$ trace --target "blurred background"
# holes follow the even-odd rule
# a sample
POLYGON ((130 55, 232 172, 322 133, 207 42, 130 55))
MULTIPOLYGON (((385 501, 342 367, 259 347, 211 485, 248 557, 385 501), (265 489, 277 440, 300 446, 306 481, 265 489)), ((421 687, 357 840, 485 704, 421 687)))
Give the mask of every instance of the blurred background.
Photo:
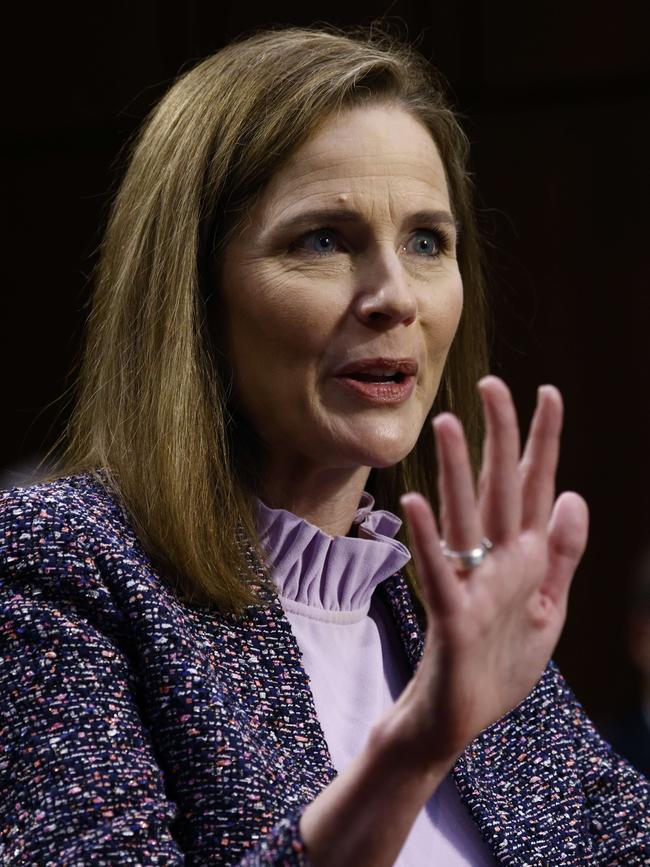
POLYGON ((648 135, 650 123, 650 4, 639 2, 538 2, 471 0, 396 0, 392 3, 334 0, 318 6, 286 0, 255 10, 250 4, 233 2, 117 0, 70 10, 59 4, 26 7, 4 36, 5 81, 2 116, 4 283, 1 299, 3 398, 0 488, 20 482, 61 431, 90 292, 89 281, 111 194, 121 175, 121 148, 177 75, 239 33, 271 23, 360 25, 385 15, 442 71, 471 143, 481 222, 489 253, 491 303, 495 321, 492 369, 510 384, 526 429, 539 383, 554 382, 565 396, 566 418, 559 488, 580 490, 591 506, 591 544, 574 584, 567 626, 555 657, 590 714, 614 737, 621 731, 643 732, 643 668, 646 672, 646 717, 650 715, 650 561, 643 567, 643 552, 650 544, 650 361, 650 177, 648 135))

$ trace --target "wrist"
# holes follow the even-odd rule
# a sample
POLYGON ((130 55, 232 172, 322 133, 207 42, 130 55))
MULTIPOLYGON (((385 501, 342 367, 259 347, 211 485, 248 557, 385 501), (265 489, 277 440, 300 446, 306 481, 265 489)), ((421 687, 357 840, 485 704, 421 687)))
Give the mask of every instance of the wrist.
POLYGON ((422 791, 425 801, 432 795, 453 767, 460 753, 442 755, 433 753, 426 742, 427 738, 423 733, 416 731, 408 715, 400 708, 399 703, 394 706, 376 722, 370 733, 367 746, 369 763, 376 763, 390 780, 392 785, 398 787, 402 784, 418 798, 422 791))
POLYGON ((373 728, 364 748, 305 809, 300 821, 301 833, 313 867, 388 867, 394 863, 417 816, 443 780, 454 761, 422 766, 411 750, 405 753, 399 740, 393 733, 399 729, 396 718, 386 715, 373 728))

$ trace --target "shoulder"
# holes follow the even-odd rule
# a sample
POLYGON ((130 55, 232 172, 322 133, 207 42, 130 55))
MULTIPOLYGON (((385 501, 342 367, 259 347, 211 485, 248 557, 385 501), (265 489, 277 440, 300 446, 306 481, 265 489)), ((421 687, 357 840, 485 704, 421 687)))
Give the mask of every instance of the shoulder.
POLYGON ((511 721, 518 730, 526 730, 539 747, 537 755, 545 755, 558 778, 566 779, 569 774, 575 774, 586 805, 594 819, 607 820, 607 832, 611 836, 616 828, 626 826, 628 831, 627 838, 640 833, 646 845, 650 845, 650 782, 625 759, 618 754, 594 724, 568 684, 555 663, 551 661, 535 690, 512 715, 511 721))
POLYGON ((532 776, 541 784, 572 788, 588 798, 602 791, 608 783, 622 784, 648 802, 648 784, 625 760, 618 756, 594 725, 555 663, 551 660, 534 689, 523 702, 479 735, 467 751, 467 759, 475 771, 482 772, 486 769, 504 779, 516 779, 522 776, 532 776))
POLYGON ((15 527, 30 528, 32 521, 37 529, 44 522, 52 521, 64 515, 68 516, 76 523, 85 519, 116 518, 121 511, 116 500, 108 491, 103 474, 99 470, 97 473, 87 472, 64 477, 54 480, 0 491, 0 522, 3 529, 15 527))
POLYGON ((617 755, 590 718, 564 677, 556 663, 551 660, 536 687, 523 703, 509 715, 508 722, 517 728, 528 727, 549 739, 549 745, 557 751, 569 751, 580 764, 587 784, 615 768, 619 772, 626 773, 627 763, 617 755))
POLYGON ((104 486, 101 474, 83 473, 50 481, 0 492, 0 576, 17 576, 37 572, 42 576, 57 575, 90 566, 95 560, 108 552, 136 545, 137 540, 124 510, 104 486))
POLYGON ((0 620, 0 642, 12 638, 12 624, 19 623, 39 636, 60 632, 89 635, 88 629, 121 647, 131 646, 131 622, 127 604, 135 586, 148 594, 146 599, 156 601, 162 589, 160 578, 144 551, 122 506, 104 485, 101 474, 84 473, 0 493, 0 620))
POLYGON ((534 863, 547 863, 549 853, 571 851, 572 857, 566 863, 581 864, 589 852, 589 863, 642 865, 650 863, 650 788, 648 782, 611 748, 594 726, 555 663, 551 661, 533 690, 523 702, 479 735, 461 757, 455 768, 456 781, 462 794, 483 828, 497 834, 498 845, 539 857, 534 863))

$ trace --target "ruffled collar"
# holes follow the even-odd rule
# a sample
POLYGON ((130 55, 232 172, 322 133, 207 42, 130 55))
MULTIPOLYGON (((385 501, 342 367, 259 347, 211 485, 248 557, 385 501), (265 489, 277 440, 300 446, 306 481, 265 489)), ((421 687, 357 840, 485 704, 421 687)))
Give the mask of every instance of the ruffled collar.
POLYGON ((259 499, 257 527, 261 544, 267 555, 266 561, 281 600, 299 610, 302 606, 334 612, 349 612, 352 620, 367 613, 373 591, 377 585, 404 567, 411 557, 408 549, 394 538, 403 521, 387 510, 374 510, 374 497, 364 491, 353 522, 357 530, 357 536, 331 536, 304 519, 286 510, 270 508, 259 499))

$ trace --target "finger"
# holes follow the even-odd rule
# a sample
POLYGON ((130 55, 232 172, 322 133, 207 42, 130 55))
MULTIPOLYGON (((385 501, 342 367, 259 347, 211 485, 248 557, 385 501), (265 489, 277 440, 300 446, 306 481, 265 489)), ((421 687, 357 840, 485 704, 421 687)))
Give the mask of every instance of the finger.
POLYGON ((586 547, 588 535, 589 515, 587 504, 581 496, 572 492, 565 492, 558 499, 553 510, 549 524, 548 539, 549 549, 549 560, 546 577, 541 589, 544 594, 548 596, 558 605, 565 605, 572 578, 586 547))
POLYGON ((531 528, 546 528, 555 496, 555 476, 558 463, 563 411, 561 393, 552 385, 541 386, 538 392, 538 401, 525 449, 520 465, 522 492, 522 527, 526 529, 531 528))
POLYGON ((474 548, 479 544, 483 534, 474 487, 472 471, 466 442, 462 426, 456 417, 448 413, 444 413, 436 417, 433 423, 436 445, 439 474, 439 497, 444 517, 443 531, 446 543, 451 550, 464 550, 474 548))
POLYGON ((450 568, 443 553, 434 515, 428 502, 421 494, 410 492, 399 499, 406 519, 409 542, 422 592, 432 611, 442 614, 449 613, 458 606, 460 599, 460 590, 457 577, 450 568))
MULTIPOLYGON (((440 456, 440 450, 434 426, 434 438, 436 453, 437 482, 438 500, 438 524, 440 528, 441 537, 446 540, 448 532, 448 518, 445 499, 443 495, 446 485, 444 475, 445 469, 440 456)), ((431 419, 432 426, 436 419, 431 419)))
POLYGON ((517 418, 509 390, 503 381, 492 375, 482 379, 478 385, 483 404, 486 421, 486 432, 483 451, 483 461, 479 502, 483 531, 493 543, 507 542, 519 533, 521 520, 521 490, 520 477, 517 470, 520 454, 520 440, 517 418))

